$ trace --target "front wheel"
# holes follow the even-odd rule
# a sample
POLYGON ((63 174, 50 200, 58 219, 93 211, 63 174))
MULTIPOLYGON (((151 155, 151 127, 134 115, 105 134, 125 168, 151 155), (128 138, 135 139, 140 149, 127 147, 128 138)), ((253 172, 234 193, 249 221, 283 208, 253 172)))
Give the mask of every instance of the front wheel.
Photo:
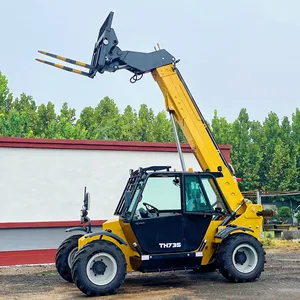
POLYGON ((62 242, 58 249, 56 253, 55 262, 56 267, 57 271, 62 278, 71 283, 73 282, 71 271, 71 267, 72 261, 76 252, 77 252, 78 246, 78 239, 82 237, 84 235, 80 234, 79 235, 75 235, 71 236, 62 242))
POLYGON ((217 265, 220 272, 227 280, 234 282, 247 282, 254 281, 260 277, 261 273, 264 269, 265 257, 265 253, 263 249, 262 244, 254 237, 248 234, 234 234, 226 238, 220 245, 217 251, 217 265))
POLYGON ((87 244, 76 254, 72 267, 72 276, 77 287, 84 293, 89 296, 100 296, 114 293, 124 282, 126 274, 126 261, 123 252, 115 245, 111 242, 105 241, 94 241, 87 244))

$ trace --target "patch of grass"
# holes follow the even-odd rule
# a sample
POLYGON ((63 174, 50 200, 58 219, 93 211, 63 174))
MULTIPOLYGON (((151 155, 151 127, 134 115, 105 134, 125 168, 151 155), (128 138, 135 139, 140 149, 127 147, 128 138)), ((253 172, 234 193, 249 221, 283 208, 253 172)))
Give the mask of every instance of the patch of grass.
POLYGON ((271 248, 275 247, 275 243, 273 239, 268 237, 266 238, 265 238, 261 241, 263 246, 267 249, 267 248, 271 248))
POLYGON ((300 250, 300 241, 298 240, 283 240, 276 238, 265 238, 261 241, 265 249, 273 249, 284 250, 282 249, 291 250, 300 250))

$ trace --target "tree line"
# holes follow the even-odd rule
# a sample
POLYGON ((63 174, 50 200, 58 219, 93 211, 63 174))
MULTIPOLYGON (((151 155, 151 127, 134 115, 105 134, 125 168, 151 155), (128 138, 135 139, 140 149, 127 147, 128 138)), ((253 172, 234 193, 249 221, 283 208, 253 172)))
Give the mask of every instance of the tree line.
MULTIPOLYGON (((172 126, 165 111, 154 114, 153 110, 145 104, 141 104, 138 111, 134 110, 129 104, 121 114, 113 98, 105 97, 94 107, 85 107, 80 113, 78 120, 76 117, 76 111, 65 102, 57 114, 54 104, 50 102, 45 104, 37 105, 32 96, 22 93, 19 98, 14 98, 8 87, 8 82, 6 77, 0 73, 0 136, 5 136, 66 139, 112 140, 135 141, 142 141, 173 142, 172 126)), ((180 141, 185 142, 184 135, 180 131, 180 141)))
MULTIPOLYGON (((160 142, 174 142, 172 126, 167 113, 163 111, 156 114, 145 104, 141 104, 137 111, 129 105, 121 113, 113 99, 104 96, 95 107, 85 107, 76 119, 76 111, 65 102, 57 114, 54 104, 50 102, 38 106, 32 97, 23 93, 16 99, 9 90, 7 78, 0 72, 0 136, 70 139, 141 141, 160 142)), ((283 191, 300 190, 300 112, 297 107, 291 118, 285 117, 281 120, 275 112, 270 112, 263 122, 251 120, 246 109, 242 108, 236 119, 232 122, 228 122, 225 117, 220 117, 215 109, 213 119, 208 124, 218 144, 228 144, 232 146, 231 155, 232 163, 238 177, 242 176, 243 180, 240 184, 242 190, 260 189, 265 190, 279 190, 283 191)), ((187 142, 179 127, 180 142, 187 142)))

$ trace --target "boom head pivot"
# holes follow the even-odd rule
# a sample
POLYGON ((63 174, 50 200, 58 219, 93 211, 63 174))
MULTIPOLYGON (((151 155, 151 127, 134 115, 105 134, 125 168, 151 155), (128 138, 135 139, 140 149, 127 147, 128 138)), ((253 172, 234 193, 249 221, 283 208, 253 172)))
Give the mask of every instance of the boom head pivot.
POLYGON ((160 49, 156 51, 148 53, 129 51, 123 51, 118 46, 119 42, 112 26, 112 22, 114 13, 110 12, 100 29, 94 48, 90 65, 82 62, 46 52, 44 51, 39 51, 39 53, 58 59, 89 69, 89 72, 85 72, 47 61, 36 59, 38 61, 71 72, 93 78, 98 72, 102 74, 106 71, 109 72, 114 72, 121 69, 125 69, 133 73, 137 76, 154 70, 159 67, 175 63, 175 58, 168 52, 164 49, 160 49))

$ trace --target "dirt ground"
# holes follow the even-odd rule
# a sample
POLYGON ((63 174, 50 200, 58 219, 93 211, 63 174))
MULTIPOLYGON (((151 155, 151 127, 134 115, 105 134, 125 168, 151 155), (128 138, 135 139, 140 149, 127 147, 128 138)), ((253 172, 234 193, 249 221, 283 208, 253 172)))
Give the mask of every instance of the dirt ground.
MULTIPOLYGON (((264 271, 261 277, 258 281, 251 283, 234 284, 227 281, 220 274, 216 272, 204 274, 196 274, 191 271, 173 272, 146 274, 135 273, 127 275, 124 285, 118 290, 117 294, 106 297, 98 297, 103 300, 112 299, 151 299, 155 300, 162 299, 182 300, 199 299, 207 299, 211 300, 224 299, 279 299, 300 300, 300 250, 280 249, 282 250, 267 250, 267 263, 264 271)), ((89 299, 73 284, 64 282, 57 274, 54 266, 28 266, 26 267, 0 268, 0 299, 25 300, 52 299, 50 300, 89 299)))

